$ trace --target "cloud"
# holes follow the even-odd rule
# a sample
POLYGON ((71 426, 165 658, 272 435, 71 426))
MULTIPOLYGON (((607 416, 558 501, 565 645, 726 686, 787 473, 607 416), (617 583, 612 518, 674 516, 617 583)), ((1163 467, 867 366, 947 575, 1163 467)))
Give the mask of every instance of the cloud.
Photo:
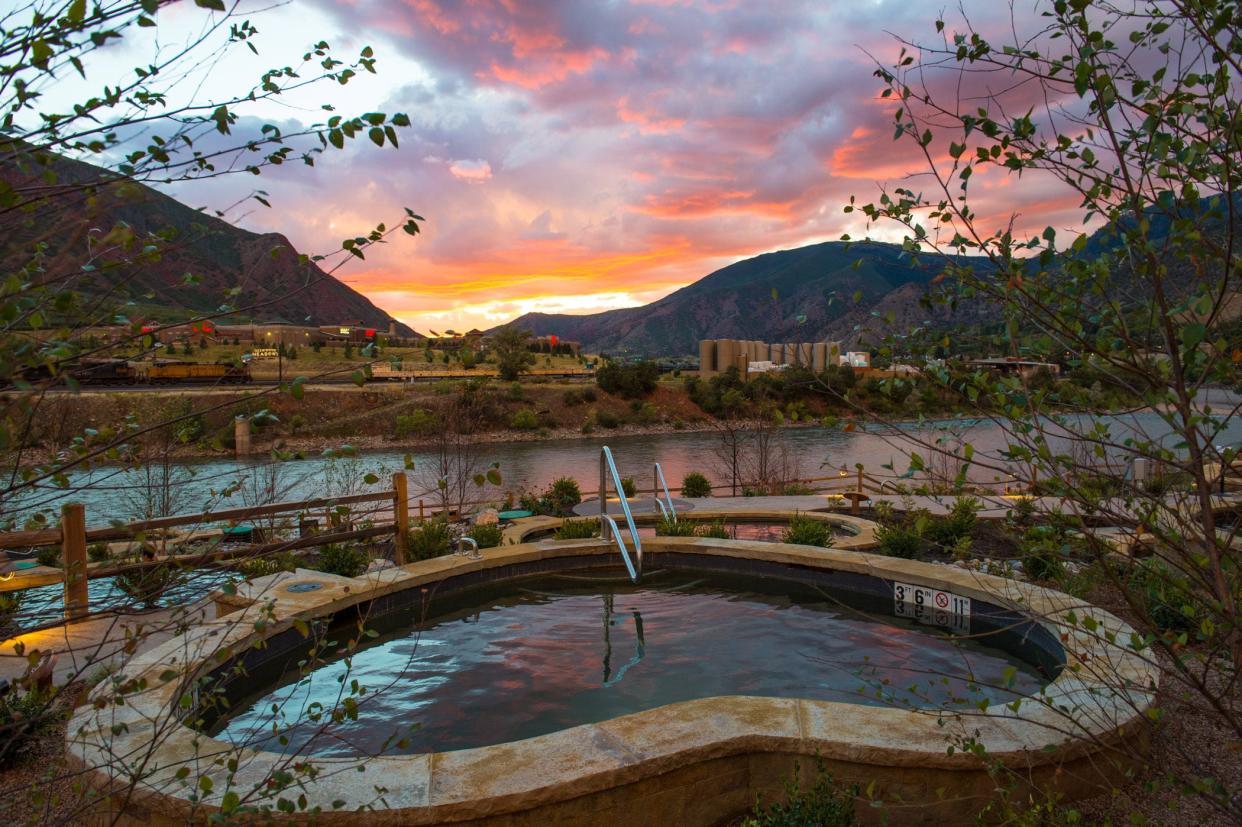
MULTIPOLYGON (((375 38, 380 82, 389 84, 383 110, 408 112, 413 126, 400 132, 400 150, 378 149, 361 140, 320 158, 313 167, 281 168, 252 181, 211 183, 184 197, 191 203, 231 204, 240 186, 266 188, 275 208, 247 213, 241 221, 252 228, 285 232, 301 250, 320 253, 411 208, 428 218, 421 235, 383 245, 346 269, 351 284, 417 327, 494 325, 505 314, 532 310, 585 312, 649 301, 741 257, 860 232, 858 219, 841 211, 851 195, 873 201, 883 184, 908 183, 925 165, 916 145, 892 140, 893 103, 879 100, 873 59, 894 59, 898 48, 887 31, 918 37, 931 35, 935 12, 920 4, 882 0, 867 3, 794 0, 778 7, 727 0, 622 0, 604 4, 562 0, 351 0, 310 0, 316 11, 345 32, 370 32, 375 38)), ((1031 227, 1074 220, 1072 202, 1038 176, 1006 187, 999 176, 979 175, 977 210, 1003 227, 1013 209, 1031 227)), ((1008 25, 1008 5, 972 0, 965 10, 984 29, 1008 25)), ((950 77, 929 76, 938 91, 953 90, 950 77)), ((286 5, 270 15, 297 14, 286 5)))

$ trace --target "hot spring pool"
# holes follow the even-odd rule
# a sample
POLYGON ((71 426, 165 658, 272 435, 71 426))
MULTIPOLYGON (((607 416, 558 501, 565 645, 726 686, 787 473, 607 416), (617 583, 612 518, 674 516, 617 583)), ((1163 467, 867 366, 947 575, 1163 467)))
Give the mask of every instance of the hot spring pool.
POLYGON ((268 689, 231 698, 231 715, 209 727, 217 737, 254 748, 282 752, 298 749, 319 756, 450 751, 513 741, 691 699, 735 694, 930 708, 974 707, 982 700, 1003 701, 1037 692, 1052 676, 1002 649, 893 617, 882 602, 861 606, 858 595, 835 594, 818 586, 781 579, 664 567, 648 572, 638 586, 604 571, 530 577, 477 587, 386 617, 374 625, 381 634, 353 656, 345 685, 356 679, 365 689, 357 719, 331 725, 331 735, 316 735, 319 725, 303 721, 306 709, 330 709, 341 700, 345 661, 326 662, 308 674, 298 674, 297 657, 253 672, 244 683, 268 689))

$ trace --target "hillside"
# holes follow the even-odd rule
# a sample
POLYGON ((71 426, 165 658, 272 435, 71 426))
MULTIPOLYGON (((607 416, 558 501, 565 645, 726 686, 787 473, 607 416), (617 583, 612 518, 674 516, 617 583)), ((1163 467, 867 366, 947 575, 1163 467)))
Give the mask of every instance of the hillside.
POLYGON ((232 320, 281 321, 297 324, 334 324, 353 319, 382 329, 394 322, 401 336, 418 335, 361 295, 312 263, 300 263, 298 253, 282 234, 255 234, 185 205, 143 184, 116 183, 115 175, 101 168, 44 152, 36 165, 26 153, 19 165, 0 152, 0 182, 29 191, 31 185, 42 186, 48 198, 33 210, 10 210, 0 214, 0 266, 15 270, 30 261, 37 245, 46 244, 42 268, 45 280, 59 279, 120 313, 170 321, 190 315, 215 313, 226 301, 239 310, 232 320), (158 257, 138 262, 137 249, 119 255, 115 245, 101 244, 101 234, 119 223, 125 223, 138 238, 156 233, 166 240, 158 257), (90 260, 93 268, 84 274, 81 266, 90 260), (228 298, 230 288, 240 288, 236 297, 228 298))
POLYGON ((697 353, 697 342, 704 338, 730 338, 778 341, 858 340, 875 309, 894 310, 903 323, 922 319, 918 298, 939 268, 930 262, 912 265, 899 246, 877 243, 826 242, 799 248, 769 253, 729 265, 649 305, 581 316, 533 313, 524 315, 505 325, 525 328, 537 335, 553 334, 581 342, 589 351, 674 355, 697 353))

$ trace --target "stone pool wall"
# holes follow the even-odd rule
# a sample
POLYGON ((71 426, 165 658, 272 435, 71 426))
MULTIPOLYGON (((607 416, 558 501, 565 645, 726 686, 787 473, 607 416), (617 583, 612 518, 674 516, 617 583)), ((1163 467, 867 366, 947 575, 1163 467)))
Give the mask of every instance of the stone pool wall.
MULTIPOLYGON (((1022 777, 1074 799, 1116 780, 1145 745, 1144 712, 1154 697, 1157 673, 1143 659, 1104 639, 1129 640, 1129 628, 1115 617, 1057 592, 972 572, 854 552, 766 543, 658 537, 643 544, 652 555, 710 556, 808 569, 830 570, 938 588, 1033 617, 1066 651, 1066 669, 1018 714, 1001 704, 967 715, 805 700, 731 696, 693 700, 511 743, 452 752, 361 759, 309 759, 321 774, 304 792, 322 814, 302 819, 328 825, 462 824, 479 825, 608 824, 715 825, 752 807, 756 796, 778 797, 795 761, 808 773, 819 756, 841 782, 870 786, 882 809, 860 803, 859 814, 873 824, 970 824, 996 786, 977 757, 950 747, 956 739, 975 738, 1022 777), (1070 741, 1061 734, 1068 721, 1056 707, 1072 708, 1082 730, 1070 741), (1064 621, 1071 609, 1101 624, 1094 634, 1064 621), (387 790, 379 803, 376 786, 387 790)), ((121 706, 82 707, 69 724, 67 748, 101 790, 126 790, 108 807, 129 824, 179 824, 204 820, 219 807, 228 788, 247 793, 284 765, 278 754, 239 749, 178 723, 184 675, 205 675, 229 657, 254 656, 256 642, 292 639, 300 624, 457 578, 489 576, 589 557, 615 558, 616 552, 596 541, 547 541, 485 550, 480 561, 448 556, 350 579, 302 570, 260 579, 235 596, 220 596, 220 617, 132 660, 124 671, 148 686, 121 706), (195 786, 203 774, 212 778, 210 794, 195 786), (230 780, 226 762, 234 758, 240 767, 230 780), (288 590, 302 583, 319 584, 315 591, 288 590)))

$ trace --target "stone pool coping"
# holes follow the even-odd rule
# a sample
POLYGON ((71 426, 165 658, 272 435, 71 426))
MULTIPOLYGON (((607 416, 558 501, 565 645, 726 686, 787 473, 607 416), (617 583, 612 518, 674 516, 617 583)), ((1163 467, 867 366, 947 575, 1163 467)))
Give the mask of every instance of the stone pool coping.
MULTIPOLYGON (((747 541, 655 537, 644 544, 650 551, 715 555, 850 572, 940 588, 1029 614, 1056 635, 1066 650, 1067 666, 1038 699, 1027 701, 1017 713, 1002 704, 969 715, 809 700, 735 696, 696 699, 511 743, 452 752, 373 758, 310 758, 320 776, 300 792, 324 811, 316 820, 337 824, 423 824, 509 818, 601 795, 624 785, 628 791, 722 759, 774 753, 815 756, 880 777, 897 798, 954 805, 955 797, 975 801, 982 776, 986 795, 993 787, 974 755, 946 749, 954 738, 974 738, 985 744, 991 756, 1030 772, 1100 758, 1110 750, 1133 750, 1157 685, 1157 670, 1141 657, 1106 638, 1128 642, 1131 631, 1120 619, 1059 592, 975 572, 849 551, 747 541), (937 774, 963 778, 961 789, 933 787, 924 779, 937 774), (1064 620, 1074 610, 1100 624, 1095 633, 1064 620), (1067 741, 1065 711, 1073 709, 1080 737, 1067 741)), ((107 704, 107 682, 91 696, 102 703, 80 707, 68 725, 68 753, 102 789, 133 786, 124 805, 130 817, 150 823, 185 823, 219 807, 229 789, 245 797, 288 762, 277 753, 238 748, 180 725, 176 713, 185 675, 196 676, 282 631, 378 597, 470 572, 561 557, 616 554, 598 541, 547 541, 486 549, 479 561, 451 555, 348 579, 306 570, 263 577, 219 605, 227 614, 187 630, 184 635, 132 658, 123 673, 146 688, 126 697, 124 705, 107 704), (212 778, 211 791, 193 801, 200 775, 212 778), (316 592, 288 592, 289 584, 319 582, 316 592), (224 764, 233 758, 239 766, 230 784, 224 764)))
MULTIPOLYGON (((698 522, 720 520, 743 522, 786 522, 796 515, 842 527, 849 533, 847 537, 834 537, 831 548, 842 550, 860 550, 877 548, 879 544, 875 537, 876 523, 870 520, 830 511, 819 510, 815 511, 772 508, 753 510, 710 509, 697 510, 677 515, 682 519, 698 522)), ((503 532, 503 542, 526 543, 531 535, 551 529, 559 528, 564 519, 558 517, 537 516, 518 520, 503 532)), ((633 514, 636 525, 649 525, 659 521, 659 515, 654 513, 633 514)), ((593 519, 592 515, 567 518, 577 520, 593 519)))

